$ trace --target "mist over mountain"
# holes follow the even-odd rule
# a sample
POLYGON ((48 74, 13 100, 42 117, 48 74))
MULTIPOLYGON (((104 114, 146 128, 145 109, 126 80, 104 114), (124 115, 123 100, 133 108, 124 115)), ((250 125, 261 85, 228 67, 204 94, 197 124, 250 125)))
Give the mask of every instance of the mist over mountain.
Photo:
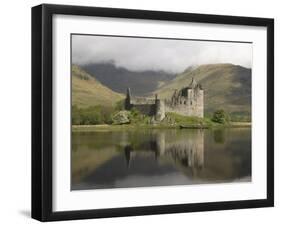
POLYGON ((125 68, 130 71, 164 71, 178 74, 183 72, 188 66, 195 65, 222 63, 230 63, 247 67, 251 67, 252 63, 252 43, 246 43, 220 42, 205 40, 188 40, 148 38, 138 37, 105 36, 85 35, 72 35, 72 62, 79 65, 96 64, 103 62, 111 62, 117 67, 125 68))
POLYGON ((96 63, 84 65, 81 66, 85 71, 92 75, 101 83, 115 92, 124 93, 126 92, 127 87, 130 87, 134 94, 140 96, 144 96, 152 92, 165 83, 173 79, 177 75, 162 71, 154 71, 150 70, 144 71, 131 71, 125 68, 121 67, 117 67, 113 64, 109 62, 110 63, 96 63))

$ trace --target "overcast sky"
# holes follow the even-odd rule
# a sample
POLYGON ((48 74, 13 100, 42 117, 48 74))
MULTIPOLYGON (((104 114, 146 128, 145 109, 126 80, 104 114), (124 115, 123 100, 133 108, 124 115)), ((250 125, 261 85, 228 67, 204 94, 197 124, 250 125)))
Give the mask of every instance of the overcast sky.
POLYGON ((244 43, 215 42, 207 41, 172 40, 162 39, 131 38, 119 37, 93 36, 77 35, 72 35, 72 63, 83 65, 91 63, 112 62, 119 67, 124 67, 127 69, 135 71, 152 70, 162 70, 174 73, 179 73, 183 71, 188 67, 194 65, 218 63, 231 63, 251 68, 252 62, 252 44, 244 43))

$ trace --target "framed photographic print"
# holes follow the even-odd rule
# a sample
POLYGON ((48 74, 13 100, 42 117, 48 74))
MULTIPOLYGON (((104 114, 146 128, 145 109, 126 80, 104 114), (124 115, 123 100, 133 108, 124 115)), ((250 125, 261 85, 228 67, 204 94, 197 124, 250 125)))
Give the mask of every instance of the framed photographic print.
POLYGON ((274 19, 152 11, 43 4, 32 8, 32 217, 41 221, 48 221, 142 215, 245 208, 268 207, 274 205, 274 48, 274 19))

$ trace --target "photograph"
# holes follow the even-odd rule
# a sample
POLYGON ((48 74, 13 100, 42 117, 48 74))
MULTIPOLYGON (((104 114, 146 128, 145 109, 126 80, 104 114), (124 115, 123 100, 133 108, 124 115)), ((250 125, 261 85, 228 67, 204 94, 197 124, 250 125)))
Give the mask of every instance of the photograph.
MULTIPOLYGON (((274 207, 274 27, 274 18, 235 13, 224 14, 223 9, 209 14, 184 10, 153 10, 120 6, 116 8, 76 5, 41 4, 32 7, 31 14, 31 81, 31 127, 31 217, 42 222, 55 221, 142 216, 146 215, 175 214, 175 218, 180 220, 178 213, 274 207)), ((228 214, 222 213, 228 221, 228 214)), ((253 222, 250 215, 247 222, 253 222)))
POLYGON ((95 34, 73 34, 71 36, 71 159, 71 190, 127 188, 162 186, 204 186, 204 184, 231 183, 251 183, 252 177, 251 101, 252 97, 252 42, 223 40, 179 39, 156 37, 119 36, 95 34))

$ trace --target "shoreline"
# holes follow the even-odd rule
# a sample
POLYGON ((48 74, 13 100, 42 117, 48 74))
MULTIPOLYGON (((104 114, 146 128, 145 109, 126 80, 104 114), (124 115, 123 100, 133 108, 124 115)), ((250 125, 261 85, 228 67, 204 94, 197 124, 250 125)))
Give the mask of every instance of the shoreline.
POLYGON ((72 132, 82 132, 101 131, 105 131, 114 130, 112 131, 121 130, 126 130, 147 129, 216 129, 220 128, 224 129, 233 128, 251 128, 252 124, 251 122, 233 122, 227 125, 219 125, 221 124, 209 126, 203 125, 196 124, 198 125, 183 125, 179 124, 171 125, 156 124, 156 125, 133 124, 117 125, 104 124, 96 125, 72 125, 72 132))

